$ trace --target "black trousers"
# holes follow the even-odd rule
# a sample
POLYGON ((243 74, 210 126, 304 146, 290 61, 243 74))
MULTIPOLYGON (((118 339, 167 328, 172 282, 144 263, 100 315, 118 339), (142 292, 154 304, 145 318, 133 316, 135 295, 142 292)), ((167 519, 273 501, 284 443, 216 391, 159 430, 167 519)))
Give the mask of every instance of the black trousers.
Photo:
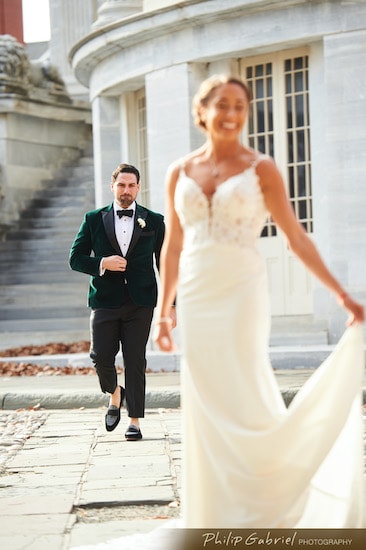
POLYGON ((126 401, 128 416, 132 418, 143 418, 145 410, 146 366, 146 347, 150 331, 154 308, 150 307, 137 306, 129 299, 119 308, 104 308, 92 310, 90 320, 91 343, 90 356, 94 363, 98 376, 101 388, 104 393, 113 393, 117 387, 117 374, 115 364, 115 358, 121 346, 124 365, 126 401))

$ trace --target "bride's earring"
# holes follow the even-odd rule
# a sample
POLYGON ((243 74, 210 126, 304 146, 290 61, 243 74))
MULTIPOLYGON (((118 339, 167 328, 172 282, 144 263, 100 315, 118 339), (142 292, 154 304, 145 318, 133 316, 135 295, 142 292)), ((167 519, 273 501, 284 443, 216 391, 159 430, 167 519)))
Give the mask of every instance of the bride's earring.
POLYGON ((202 107, 199 111, 199 118, 202 125, 202 126, 206 127, 206 117, 204 113, 203 109, 202 107))

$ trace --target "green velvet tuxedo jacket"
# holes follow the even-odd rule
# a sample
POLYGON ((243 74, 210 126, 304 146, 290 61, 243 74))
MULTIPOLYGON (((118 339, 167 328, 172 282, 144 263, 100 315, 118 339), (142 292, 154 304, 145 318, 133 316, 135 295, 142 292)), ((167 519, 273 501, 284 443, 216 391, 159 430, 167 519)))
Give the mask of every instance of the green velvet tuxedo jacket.
POLYGON ((70 252, 69 265, 74 270, 91 275, 88 298, 88 304, 92 309, 103 308, 116 308, 121 306, 125 300, 126 286, 133 302, 140 306, 155 307, 157 299, 157 285, 154 266, 154 258, 158 270, 160 254, 164 236, 165 228, 163 216, 136 204, 134 228, 130 245, 126 255, 127 265, 125 272, 106 271, 102 277, 99 273, 101 258, 117 254, 123 256, 115 234, 113 203, 111 205, 86 213, 70 252))

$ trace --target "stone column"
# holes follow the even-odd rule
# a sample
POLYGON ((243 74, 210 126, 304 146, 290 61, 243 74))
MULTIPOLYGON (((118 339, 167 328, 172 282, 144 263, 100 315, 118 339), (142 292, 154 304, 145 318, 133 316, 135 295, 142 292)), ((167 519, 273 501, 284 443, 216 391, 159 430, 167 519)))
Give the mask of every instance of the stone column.
MULTIPOLYGON (((315 206, 314 219, 314 231, 322 252, 325 251, 325 258, 331 270, 349 292, 364 302, 366 297, 364 292, 366 276, 366 264, 363 253, 366 249, 366 196, 364 192, 364 185, 366 166, 365 144, 366 140, 365 107, 366 73, 362 69, 365 64, 366 31, 360 30, 346 33, 329 35, 324 40, 324 96, 317 96, 316 101, 322 101, 324 127, 322 134, 323 144, 322 149, 323 181, 318 183, 322 190, 316 189, 318 200, 314 202, 315 206), (318 238, 317 218, 322 219, 322 231, 318 238)), ((337 341, 345 326, 346 314, 336 303, 332 296, 327 299, 328 306, 326 311, 329 321, 331 342, 337 341)))
POLYGON ((71 68, 68 57, 71 47, 82 38, 90 33, 92 29, 92 24, 96 17, 96 0, 50 0, 50 6, 51 37, 50 42, 50 62, 58 68, 65 82, 68 92, 73 98, 89 99, 89 91, 77 81, 71 68))
POLYGON ((109 184, 111 174, 114 169, 120 162, 122 146, 121 140, 120 117, 120 97, 107 97, 99 96, 93 101, 92 112, 93 133, 94 155, 95 179, 95 191, 96 207, 100 207, 111 202, 113 198, 111 192, 109 184))
POLYGON ((142 0, 106 0, 99 3, 97 20, 95 22, 93 26, 94 29, 99 28, 139 12, 142 11, 142 7, 143 3, 142 0))
POLYGON ((205 138, 194 126, 191 114, 191 106, 192 98, 201 80, 207 76, 203 65, 187 64, 182 64, 153 72, 146 75, 146 94, 149 162, 150 205, 153 210, 164 212, 164 183, 165 175, 168 165, 178 157, 183 156, 201 144, 205 138))

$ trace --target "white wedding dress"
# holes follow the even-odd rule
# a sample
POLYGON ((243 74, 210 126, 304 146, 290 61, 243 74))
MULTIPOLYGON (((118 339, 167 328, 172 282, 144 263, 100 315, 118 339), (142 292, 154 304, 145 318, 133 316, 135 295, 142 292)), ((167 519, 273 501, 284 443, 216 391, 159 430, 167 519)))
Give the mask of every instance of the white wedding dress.
POLYGON ((256 248, 256 241, 268 216, 254 165, 221 183, 210 201, 182 167, 176 190, 176 208, 186 237, 180 263, 178 302, 183 357, 182 378, 184 440, 183 524, 190 528, 341 528, 362 526, 363 489, 361 391, 364 361, 362 325, 347 329, 336 350, 313 374, 286 410, 269 361, 268 346, 270 323, 269 300, 265 265, 256 248))
MULTIPOLYGON (((361 403, 361 392, 364 362, 363 330, 360 325, 347 329, 336 349, 308 380, 287 409, 284 404, 269 361, 268 346, 270 325, 269 302, 265 264, 256 249, 256 241, 268 216, 254 166, 220 184, 210 202, 194 180, 187 176, 182 168, 177 184, 175 198, 176 207, 185 235, 180 264, 178 299, 178 315, 182 348, 183 478, 181 528, 354 528, 363 526, 363 446, 361 403)), ((121 538, 93 548, 107 549, 154 548, 173 550, 170 545, 159 544, 160 529, 150 534, 121 538)))

